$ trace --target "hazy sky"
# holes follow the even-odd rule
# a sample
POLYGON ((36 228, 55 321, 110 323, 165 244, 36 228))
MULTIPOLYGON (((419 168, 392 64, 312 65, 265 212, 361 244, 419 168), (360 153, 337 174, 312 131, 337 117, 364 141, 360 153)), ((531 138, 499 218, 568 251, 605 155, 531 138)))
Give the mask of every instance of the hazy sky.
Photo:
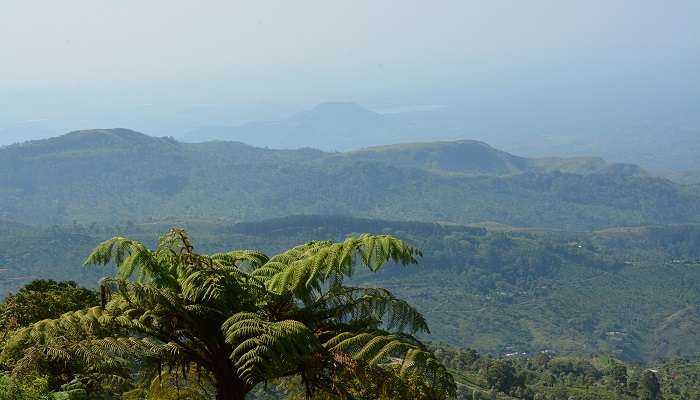
POLYGON ((700 84, 700 0, 472 1, 328 1, 195 1, 73 0, 59 1, 5 0, 0 3, 0 144, 80 128, 126 126, 156 134, 178 133, 205 124, 235 124, 258 118, 276 117, 329 100, 351 100, 374 108, 415 104, 451 104, 483 98, 485 104, 519 104, 520 110, 528 110, 524 105, 562 102, 570 105, 601 103, 640 102, 640 98, 658 98, 647 105, 669 104, 696 108, 700 84))

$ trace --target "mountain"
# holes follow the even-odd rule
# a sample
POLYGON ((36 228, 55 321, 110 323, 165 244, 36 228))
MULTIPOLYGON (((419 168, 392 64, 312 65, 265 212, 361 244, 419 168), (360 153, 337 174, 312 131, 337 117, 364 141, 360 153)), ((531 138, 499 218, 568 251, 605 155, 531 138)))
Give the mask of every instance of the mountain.
POLYGON ((209 126, 200 128, 183 135, 184 141, 225 140, 240 141, 263 147, 291 149, 301 146, 311 146, 327 150, 346 150, 354 148, 359 144, 368 145, 392 143, 406 137, 410 130, 408 126, 395 118, 372 111, 350 102, 326 102, 318 105, 309 110, 297 113, 285 119, 274 121, 265 121, 253 122, 234 127, 209 126))
POLYGON ((509 152, 530 157, 588 157, 595 155, 613 162, 634 163, 655 174, 665 176, 682 183, 700 183, 697 160, 700 149, 700 136, 697 117, 652 117, 648 119, 626 118, 617 114, 605 118, 575 119, 547 116, 513 113, 501 108, 487 111, 479 103, 402 107, 373 111, 354 103, 344 102, 328 102, 286 118, 268 121, 259 121, 237 126, 204 126, 177 136, 187 142, 198 142, 208 140, 232 140, 270 148, 295 148, 301 146, 311 146, 328 151, 345 151, 374 146, 410 141, 456 140, 465 136, 482 141, 509 152))
POLYGON ((188 229, 196 250, 205 253, 244 248, 262 249, 271 254, 311 240, 342 240, 348 235, 364 232, 393 234, 420 248, 424 254, 418 266, 398 269, 390 267, 377 274, 357 273, 352 284, 386 287, 416 306, 427 318, 432 331, 431 340, 499 355, 516 352, 535 354, 546 349, 557 354, 608 355, 632 361, 653 361, 666 357, 700 357, 700 314, 697 306, 700 302, 700 225, 651 226, 609 229, 587 233, 571 233, 538 229, 510 229, 502 226, 495 230, 471 226, 330 216, 292 216, 262 221, 235 223, 177 218, 116 226, 102 224, 43 227, 27 227, 11 232, 0 230, 0 296, 35 278, 72 279, 93 287, 112 267, 83 267, 82 262, 93 247, 110 236, 123 235, 154 245, 159 235, 174 225, 188 229))
POLYGON ((700 221, 699 186, 686 186, 648 175, 633 165, 609 164, 597 159, 529 159, 512 155, 475 141, 423 143, 379 147, 345 153, 329 153, 313 149, 275 150, 254 147, 238 142, 181 143, 171 138, 156 138, 125 129, 109 129, 73 132, 60 137, 0 148, 0 219, 28 224, 65 224, 74 220, 87 223, 141 220, 150 217, 218 218, 236 221, 277 217, 294 214, 336 214, 404 220, 443 221, 462 224, 489 221, 515 226, 584 230, 627 225, 700 221))
POLYGON ((419 168, 431 171, 446 173, 478 173, 504 175, 521 172, 530 169, 529 161, 525 158, 519 157, 494 149, 485 143, 467 140, 454 142, 414 143, 382 146, 351 152, 347 156, 355 160, 367 162, 378 162, 404 168, 419 168))
POLYGON ((471 140, 461 140, 449 142, 414 143, 380 146, 349 152, 348 157, 357 160, 368 162, 379 162, 399 167, 412 168, 419 168, 439 173, 457 174, 482 174, 505 175, 529 172, 535 173, 557 171, 578 174, 603 173, 616 171, 626 175, 641 175, 645 173, 637 166, 620 164, 608 164, 603 159, 591 157, 563 158, 539 158, 530 159, 516 156, 494 148, 483 142, 471 140))
POLYGON ((625 123, 615 119, 608 124, 574 134, 565 130, 561 134, 523 135, 516 137, 503 135, 497 139, 494 138, 494 143, 521 154, 553 154, 570 157, 595 154, 610 160, 621 162, 633 162, 641 165, 646 169, 675 178, 685 173, 697 175, 700 171, 697 162, 700 151, 700 133, 699 122, 696 118, 674 123, 664 123, 642 120, 631 123, 625 123))

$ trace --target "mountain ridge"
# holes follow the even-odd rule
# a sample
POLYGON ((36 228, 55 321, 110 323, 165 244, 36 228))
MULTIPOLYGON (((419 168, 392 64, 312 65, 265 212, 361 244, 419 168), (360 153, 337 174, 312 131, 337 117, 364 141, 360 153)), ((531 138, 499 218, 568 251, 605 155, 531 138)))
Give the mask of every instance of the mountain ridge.
POLYGON ((0 148, 0 219, 35 224, 60 224, 76 220, 85 222, 138 220, 151 216, 158 218, 173 216, 225 218, 234 221, 305 213, 344 214, 359 217, 443 221, 460 224, 487 221, 515 226, 572 229, 594 229, 620 225, 690 222, 700 219, 700 188, 695 186, 681 186, 660 178, 648 176, 637 167, 605 163, 596 159, 530 159, 509 154, 477 141, 435 142, 378 147, 343 153, 304 148, 296 150, 258 148, 238 142, 183 143, 170 138, 155 138, 128 129, 76 131, 56 138, 0 148))
MULTIPOLYGON (((290 149, 277 149, 263 148, 238 141, 224 140, 217 140, 192 143, 179 141, 172 137, 156 137, 125 128, 107 128, 72 131, 60 136, 12 144, 0 148, 0 154, 5 150, 18 150, 23 153, 32 150, 74 150, 83 148, 92 149, 139 151, 138 146, 151 146, 166 145, 171 148, 228 146, 239 150, 275 152, 305 152, 328 156, 343 155, 349 158, 365 161, 378 161, 371 158, 378 153, 390 154, 395 153, 408 153, 416 151, 450 151, 452 156, 479 156, 478 151, 492 152, 495 158, 501 158, 506 163, 514 165, 506 172, 525 172, 524 169, 543 172, 549 172, 561 169, 561 171, 581 174, 606 171, 613 168, 628 169, 631 175, 645 173, 635 164, 609 163, 599 157, 553 157, 531 158, 517 156, 495 148, 483 141, 467 139, 448 141, 410 142, 365 147, 361 149, 342 152, 330 152, 310 147, 302 147, 290 149), (571 165, 578 162, 589 164, 580 169, 576 169, 571 165)), ((477 165, 470 164, 459 172, 480 172, 493 173, 498 171, 481 168, 477 165)), ((406 162, 396 161, 396 165, 405 166, 406 162)), ((458 172, 448 168, 444 172, 458 172)), ((382 160, 387 164, 395 164, 390 161, 382 160)), ((444 158, 444 153, 436 156, 444 158)), ((408 154, 417 158, 415 154, 408 154)))

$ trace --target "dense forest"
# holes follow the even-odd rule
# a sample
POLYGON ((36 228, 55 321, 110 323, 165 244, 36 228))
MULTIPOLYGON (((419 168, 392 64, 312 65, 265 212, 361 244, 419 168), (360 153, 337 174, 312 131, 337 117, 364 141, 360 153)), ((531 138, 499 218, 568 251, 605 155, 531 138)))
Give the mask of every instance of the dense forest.
MULTIPOLYGON (((626 363, 611 357, 590 357, 558 356, 546 353, 528 356, 514 354, 506 357, 494 357, 481 354, 471 349, 462 349, 439 345, 432 345, 436 355, 446 366, 456 379, 456 400, 489 399, 577 399, 581 400, 660 399, 694 399, 700 396, 700 363, 681 359, 661 362, 650 366, 626 363)), ((294 392, 294 383, 284 382, 255 390, 255 399, 283 398, 294 392)))
MULTIPOLYGON (((99 291, 83 288, 72 282, 35 280, 9 295, 0 306, 0 398, 62 400, 95 399, 332 399, 355 398, 378 399, 689 399, 700 395, 700 364, 682 358, 645 364, 626 362, 614 356, 587 357, 560 355, 550 349, 529 354, 516 351, 496 357, 469 349, 422 342, 419 337, 429 333, 428 322, 418 310, 386 289, 374 286, 346 284, 357 267, 366 267, 363 279, 390 263, 393 277, 408 272, 423 252, 389 235, 355 235, 340 241, 310 241, 270 257, 256 250, 231 250, 210 255, 198 254, 185 230, 173 229, 163 236, 153 250, 134 240, 119 236, 99 244, 86 259, 87 264, 117 265, 113 277, 100 279, 99 291)), ((287 232, 288 227, 278 222, 258 225, 246 224, 234 228, 239 231, 269 232, 270 225, 287 232)), ((318 225, 340 221, 294 219, 295 223, 318 225)), ((667 231, 649 234, 651 243, 667 235, 667 231)), ((445 229, 436 225, 422 224, 423 231, 445 229)), ((349 220, 355 227, 378 222, 349 220)), ((478 236, 488 235, 476 227, 469 232, 478 236)))
POLYGON ((374 273, 389 263, 407 266, 416 263, 421 251, 392 236, 363 234, 340 241, 311 241, 270 256, 256 250, 230 250, 209 255, 197 253, 186 231, 174 227, 162 236, 153 250, 133 239, 117 236, 98 245, 85 260, 90 265, 117 265, 113 276, 100 280, 100 299, 71 282, 36 281, 8 298, 1 310, 3 336, 0 361, 11 373, 4 389, 11 397, 28 398, 24 385, 35 391, 31 375, 47 381, 42 389, 65 389, 61 396, 91 398, 160 398, 160 394, 181 398, 181 384, 187 398, 215 398, 219 400, 242 400, 259 385, 279 379, 299 379, 305 398, 349 398, 368 395, 389 399, 446 399, 454 396, 456 389, 453 376, 416 334, 430 332, 422 313, 384 288, 352 286, 344 282, 358 267, 374 273), (56 309, 45 309, 40 303, 47 298, 56 309), (175 381, 171 391, 163 381, 175 381))
POLYGON ((169 138, 155 138, 124 129, 73 132, 57 138, 8 146, 0 149, 0 219, 33 224, 69 224, 73 221, 111 223, 177 216, 216 218, 238 221, 306 214, 346 215, 397 220, 442 221, 462 224, 489 221, 511 225, 578 230, 645 224, 700 222, 700 186, 678 184, 646 174, 636 166, 606 163, 597 159, 527 159, 499 151, 481 142, 467 141, 388 146, 346 153, 329 153, 311 149, 277 150, 257 148, 234 142, 181 143, 169 138))
POLYGON ((700 227, 695 225, 657 226, 606 230, 589 233, 515 229, 498 226, 465 226, 358 219, 348 217, 301 216, 248 223, 233 224, 207 221, 155 221, 114 226, 100 225, 56 227, 29 227, 6 223, 0 235, 0 265, 4 293, 17 290, 21 285, 38 278, 69 279, 92 288, 109 270, 81 267, 86 254, 101 241, 118 234, 136 238, 153 245, 158 234, 172 225, 182 225, 195 235, 198 248, 211 253, 233 248, 259 249, 272 254, 314 239, 341 240, 350 235, 366 232, 395 235, 423 250, 420 266, 395 275, 390 269, 371 275, 357 274, 351 279, 355 284, 384 286, 417 306, 425 314, 432 328, 431 339, 496 355, 518 352, 554 351, 558 354, 608 354, 627 361, 644 362, 664 358, 700 356, 700 348, 695 333, 700 327, 699 293, 700 277, 700 227))

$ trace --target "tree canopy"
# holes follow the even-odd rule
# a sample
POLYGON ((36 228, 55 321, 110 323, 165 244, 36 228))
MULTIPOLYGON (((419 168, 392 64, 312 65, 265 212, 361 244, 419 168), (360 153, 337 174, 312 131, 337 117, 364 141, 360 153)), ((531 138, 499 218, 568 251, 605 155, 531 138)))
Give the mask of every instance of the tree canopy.
POLYGON ((400 240, 388 235, 359 235, 340 242, 312 241, 272 256, 254 250, 237 250, 209 255, 197 254, 185 230, 172 229, 162 237, 154 250, 128 238, 116 237, 99 245, 86 260, 87 264, 117 264, 116 274, 101 281, 101 305, 66 313, 55 319, 45 319, 15 331, 2 352, 2 361, 11 360, 17 372, 44 363, 76 363, 89 373, 111 379, 118 385, 130 363, 138 362, 145 379, 163 381, 163 375, 208 382, 218 399, 242 399, 259 383, 291 377, 300 379, 307 397, 330 395, 348 398, 367 389, 383 398, 444 399, 456 393, 452 377, 434 355, 415 335, 430 332, 425 319, 414 307, 382 288, 349 286, 344 283, 359 266, 375 272, 388 263, 404 265, 416 263, 421 251, 400 240))

